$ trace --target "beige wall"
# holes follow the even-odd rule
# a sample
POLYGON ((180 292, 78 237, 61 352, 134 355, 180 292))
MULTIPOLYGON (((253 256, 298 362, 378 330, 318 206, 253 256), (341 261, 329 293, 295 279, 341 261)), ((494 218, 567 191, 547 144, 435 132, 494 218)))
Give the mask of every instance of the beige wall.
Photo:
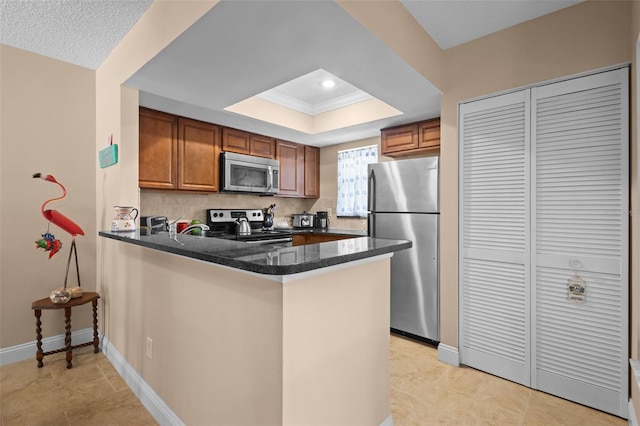
MULTIPOLYGON (((381 425, 389 414, 389 365, 390 289, 389 285, 390 259, 384 258, 379 260, 371 259, 329 272, 313 273, 301 279, 287 277, 283 287, 283 409, 283 424, 292 426, 359 425, 381 425)), ((353 240, 344 240, 339 243, 348 246, 354 244, 353 240)))
MULTIPOLYGON (((96 71, 96 126, 94 152, 102 148, 107 135, 113 134, 115 143, 119 144, 119 161, 117 165, 96 171, 95 205, 97 210, 96 229, 109 229, 113 213, 113 206, 120 204, 139 205, 138 174, 138 92, 121 86, 127 79, 163 48, 215 5, 216 1, 156 1, 152 5, 96 71)), ((143 275, 142 265, 135 265, 119 254, 116 247, 106 245, 104 239, 99 239, 97 246, 97 277, 99 290, 104 294, 103 306, 104 318, 102 331, 135 368, 135 357, 128 356, 143 347, 144 342, 136 340, 139 334, 131 332, 141 325, 136 319, 118 315, 118 310, 128 308, 130 301, 128 293, 111 291, 123 283, 129 284, 129 291, 137 292, 135 277, 143 275)), ((143 316, 145 312, 141 311, 136 314, 143 316)))
MULTIPOLYGON (((42 250, 36 250, 34 242, 48 229, 48 222, 41 216, 40 207, 44 200, 60 196, 61 192, 57 185, 30 176, 37 172, 54 175, 68 190, 68 198, 46 206, 62 212, 80 225, 85 231, 85 236, 76 237, 82 287, 88 291, 96 291, 95 169, 97 162, 95 151, 95 84, 93 71, 0 44, 0 325, 0 349, 35 340, 35 321, 31 305, 34 300, 48 297, 52 290, 63 285, 71 238, 67 233, 52 225, 50 229, 63 244, 61 251, 51 258, 42 250)), ((64 334, 64 312, 43 312, 43 337, 64 334)), ((90 306, 74 309, 72 326, 74 330, 89 327, 91 323, 90 306)), ((68 285, 76 286, 75 268, 71 268, 68 285)))
POLYGON ((257 275, 103 238, 102 249, 120 253, 119 266, 125 277, 102 287, 106 297, 109 328, 105 334, 129 363, 183 422, 188 425, 279 424, 282 417, 282 394, 283 284, 257 275), (146 357, 146 337, 153 341, 152 359, 146 357), (251 409, 246 408, 249 399, 251 409))

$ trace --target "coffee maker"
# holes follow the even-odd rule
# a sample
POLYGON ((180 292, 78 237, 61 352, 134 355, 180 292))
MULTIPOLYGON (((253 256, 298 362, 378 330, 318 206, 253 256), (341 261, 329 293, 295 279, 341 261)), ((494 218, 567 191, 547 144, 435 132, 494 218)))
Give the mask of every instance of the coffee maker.
POLYGON ((327 211, 318 211, 315 215, 314 220, 314 224, 315 228, 320 229, 327 229, 329 224, 328 213, 327 211))

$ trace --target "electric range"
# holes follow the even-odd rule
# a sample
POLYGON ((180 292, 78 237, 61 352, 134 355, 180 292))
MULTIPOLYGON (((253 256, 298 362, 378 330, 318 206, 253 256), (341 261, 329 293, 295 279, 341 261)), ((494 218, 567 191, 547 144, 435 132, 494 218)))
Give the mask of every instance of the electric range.
POLYGON ((205 236, 224 239, 241 241, 253 244, 278 244, 284 246, 290 246, 292 243, 292 232, 288 230, 284 230, 269 228, 263 228, 263 222, 264 218, 262 210, 258 209, 207 209, 207 216, 206 223, 211 230, 205 232, 205 236), (246 217, 250 225, 251 230, 251 234, 247 235, 236 235, 236 226, 237 220, 242 217, 246 217))

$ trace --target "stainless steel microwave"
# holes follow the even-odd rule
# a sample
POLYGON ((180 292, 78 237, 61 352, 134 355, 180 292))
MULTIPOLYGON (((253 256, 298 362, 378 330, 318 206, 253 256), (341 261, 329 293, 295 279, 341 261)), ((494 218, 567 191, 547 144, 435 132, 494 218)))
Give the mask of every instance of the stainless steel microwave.
POLYGON ((228 192, 234 192, 255 193, 272 195, 278 193, 279 183, 279 161, 272 159, 228 152, 221 153, 221 170, 222 190, 228 192))

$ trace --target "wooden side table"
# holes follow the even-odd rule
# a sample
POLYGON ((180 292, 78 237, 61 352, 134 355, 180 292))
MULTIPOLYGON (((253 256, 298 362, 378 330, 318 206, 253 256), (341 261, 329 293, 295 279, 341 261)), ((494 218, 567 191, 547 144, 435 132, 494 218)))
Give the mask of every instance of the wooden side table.
POLYGON ((97 310, 97 301, 101 296, 96 292, 85 292, 81 297, 72 299, 68 302, 63 304, 54 304, 48 297, 36 301, 32 303, 32 309, 34 310, 36 318, 37 349, 36 358, 40 369, 43 365, 43 360, 44 356, 62 352, 66 352, 66 360, 68 369, 72 368, 72 350, 78 348, 91 345, 94 345, 94 353, 99 353, 99 348, 97 310), (41 310, 55 310, 64 308, 65 312, 65 347, 47 352, 42 351, 41 316, 41 310), (93 313, 93 340, 89 342, 76 345, 71 345, 71 313, 72 307, 83 305, 90 302, 92 303, 93 313))

